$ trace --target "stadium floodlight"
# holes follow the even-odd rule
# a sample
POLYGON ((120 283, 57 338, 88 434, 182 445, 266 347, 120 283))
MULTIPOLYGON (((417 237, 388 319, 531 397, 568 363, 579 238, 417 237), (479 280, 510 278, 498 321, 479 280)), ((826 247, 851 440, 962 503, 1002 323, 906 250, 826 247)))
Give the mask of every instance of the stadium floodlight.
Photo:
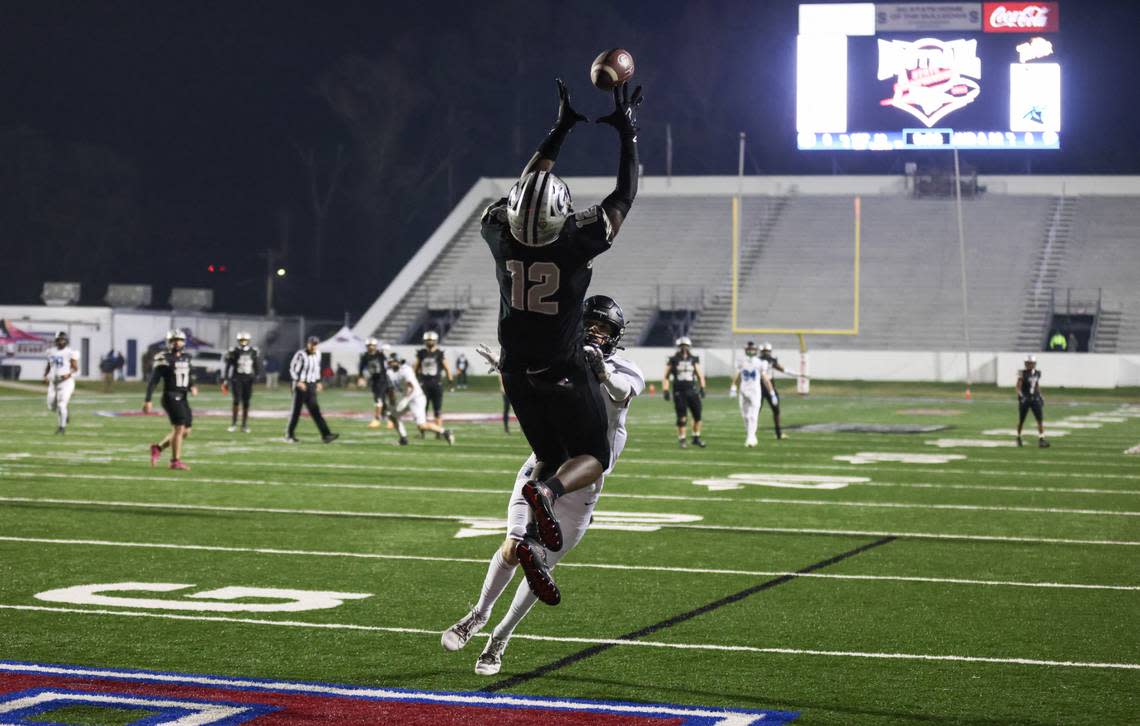
POLYGON ((150 305, 152 300, 152 286, 146 285, 109 284, 104 300, 107 304, 113 307, 140 308, 150 305))
POLYGON ((42 289, 41 298, 47 306, 57 306, 74 305, 80 300, 81 285, 77 282, 57 282, 44 282, 42 289))
POLYGON ((213 290, 204 288, 176 288, 171 289, 169 301, 170 306, 176 310, 195 311, 203 311, 211 309, 213 304, 213 290))

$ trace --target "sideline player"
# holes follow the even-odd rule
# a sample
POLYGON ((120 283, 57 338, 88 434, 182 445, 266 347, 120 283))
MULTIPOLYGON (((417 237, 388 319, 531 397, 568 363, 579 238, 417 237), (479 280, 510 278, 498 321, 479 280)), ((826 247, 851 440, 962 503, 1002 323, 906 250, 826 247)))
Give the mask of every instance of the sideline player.
MULTIPOLYGON (((499 672, 503 653, 516 627, 539 599, 549 604, 560 603, 560 593, 550 574, 557 562, 582 539, 591 521, 593 511, 603 487, 605 475, 611 472, 627 440, 626 419, 631 400, 645 389, 644 375, 635 364, 615 353, 624 330, 624 317, 620 307, 609 297, 598 295, 587 299, 584 322, 586 327, 585 342, 594 349, 588 356, 597 375, 607 412, 607 435, 611 448, 611 458, 605 471, 591 486, 566 495, 554 502, 554 510, 565 528, 565 548, 555 552, 541 547, 528 527, 531 511, 522 491, 538 463, 533 452, 518 473, 508 507, 508 536, 492 557, 477 605, 462 619, 442 634, 441 643, 447 651, 459 650, 485 625, 497 600, 512 580, 518 564, 522 564, 526 578, 518 587, 508 611, 496 627, 484 650, 476 661, 475 672, 481 675, 493 675, 499 672)), ((479 351, 494 365, 493 355, 479 351)))
POLYGON ((690 411, 693 417, 692 432, 692 444, 703 449, 706 445, 701 438, 702 422, 702 400, 705 396, 705 378, 700 366, 699 357, 691 354, 691 340, 687 337, 681 337, 676 340, 677 352, 668 359, 663 377, 662 386, 664 399, 667 403, 672 398, 675 409, 679 448, 687 448, 686 435, 687 415, 690 411))
POLYGON ((576 123, 587 119, 572 109, 564 83, 557 81, 560 103, 557 121, 505 198, 490 205, 481 218, 481 232, 494 258, 500 297, 499 341, 502 349, 503 384, 528 442, 542 464, 523 488, 523 494, 534 511, 542 543, 554 552, 562 548, 562 535, 552 507, 556 498, 589 486, 598 479, 610 458, 605 405, 595 377, 586 361, 583 346, 583 302, 592 276, 591 259, 609 249, 636 197, 638 165, 634 111, 642 100, 640 87, 630 95, 628 83, 614 89, 614 111, 596 122, 612 126, 619 134, 620 156, 615 189, 599 204, 576 213, 572 209, 570 190, 551 172, 563 141, 576 123))
POLYGON ((745 422, 746 432, 745 447, 754 448, 758 445, 757 436, 758 416, 763 404, 762 390, 771 384, 767 363, 759 357, 759 347, 752 341, 747 341, 745 348, 745 358, 740 365, 730 387, 729 396, 736 396, 739 391, 739 407, 745 422))
POLYGON ((443 350, 438 347, 439 334, 433 331, 426 331, 423 336, 424 347, 416 351, 416 360, 414 371, 418 378, 425 396, 433 411, 435 424, 442 429, 443 420, 441 414, 443 398, 443 387, 441 377, 441 371, 446 375, 449 387, 453 387, 454 383, 451 371, 446 361, 443 350))
POLYGON ((43 379, 48 384, 47 395, 47 403, 49 410, 57 413, 57 427, 56 434, 64 434, 69 420, 69 402, 75 388, 75 378, 78 374, 79 366, 79 353, 69 347, 69 335, 64 331, 58 331, 54 337, 55 348, 48 353, 43 379))
POLYGON ((257 348, 251 346, 251 335, 247 332, 239 332, 236 337, 236 346, 226 353, 222 387, 223 394, 229 389, 232 394, 232 411, 231 424, 226 431, 236 432, 239 407, 241 411, 241 429, 243 433, 250 433, 248 421, 252 391, 255 380, 261 369, 261 358, 257 348))
POLYGON ((1038 447, 1047 449, 1050 445, 1045 438, 1043 419, 1043 406, 1044 402, 1040 387, 1041 372, 1036 366, 1036 356, 1028 355, 1024 362, 1024 368, 1018 372, 1015 388, 1018 398, 1019 419, 1018 420, 1016 442, 1019 447, 1023 446, 1022 433, 1023 425, 1028 412, 1032 411, 1037 423, 1038 435, 1038 447))
MULTIPOLYGON (((772 412, 776 439, 781 440, 788 438, 781 430, 779 396, 774 381, 775 375, 769 373, 768 385, 764 387, 762 393, 772 412)), ((773 348, 770 343, 766 342, 761 346, 760 357, 767 365, 769 370, 775 370, 790 376, 796 376, 785 369, 773 354, 773 348)))
POLYGON ((426 416, 427 399, 411 366, 399 358, 394 352, 389 359, 389 379, 397 395, 402 397, 392 407, 392 415, 396 417, 400 433, 400 445, 407 445, 406 431, 398 418, 405 410, 410 410, 419 432, 431 431, 439 434, 452 446, 455 441, 454 433, 434 422, 428 422, 426 416))
POLYGON ((168 332, 166 337, 167 349, 156 353, 153 360, 153 369, 146 390, 143 412, 147 414, 151 413, 153 392, 158 383, 162 380, 163 388, 161 403, 173 428, 160 442, 150 445, 150 461, 152 467, 157 464, 163 450, 169 446, 171 450, 170 469, 187 470, 191 469, 181 459, 184 440, 190 435, 192 424, 192 412, 188 399, 188 395, 197 395, 198 391, 194 381, 190 354, 185 351, 186 334, 176 329, 168 332))
POLYGON ((331 432, 321 413, 317 395, 323 388, 321 381, 321 356, 318 350, 320 339, 315 336, 308 336, 304 347, 295 353, 290 364, 290 372, 293 389, 293 400, 291 414, 284 439, 285 443, 298 443, 295 432, 303 406, 307 408, 312 419, 320 432, 322 442, 327 444, 337 439, 339 434, 331 432))

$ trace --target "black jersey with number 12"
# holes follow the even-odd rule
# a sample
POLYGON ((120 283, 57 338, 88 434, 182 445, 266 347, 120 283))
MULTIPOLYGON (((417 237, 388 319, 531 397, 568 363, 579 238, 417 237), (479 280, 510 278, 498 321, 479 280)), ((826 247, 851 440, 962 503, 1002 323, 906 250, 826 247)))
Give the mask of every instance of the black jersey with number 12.
POLYGON ((525 367, 536 368, 574 359, 583 346, 583 303, 592 276, 591 259, 609 249, 613 233, 602 207, 596 205, 570 216, 553 242, 543 247, 530 247, 517 242, 511 234, 507 216, 507 199, 503 198, 486 209, 481 220, 482 234, 494 256, 500 296, 499 341, 503 351, 502 366, 516 369, 525 367))

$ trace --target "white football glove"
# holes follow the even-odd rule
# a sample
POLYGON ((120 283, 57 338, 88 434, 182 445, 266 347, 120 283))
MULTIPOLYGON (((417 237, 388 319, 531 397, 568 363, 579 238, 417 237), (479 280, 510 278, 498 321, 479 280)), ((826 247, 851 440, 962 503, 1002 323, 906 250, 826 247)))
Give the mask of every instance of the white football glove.
POLYGON ((487 345, 481 343, 476 346, 476 352, 485 359, 490 366, 496 370, 500 370, 500 362, 498 358, 487 345))
POLYGON ((732 397, 736 397, 737 393, 737 389, 736 386, 731 386, 729 390, 729 396, 732 397))
POLYGON ((587 364, 594 372, 600 382, 605 382, 609 377, 605 362, 604 356, 600 350, 596 347, 591 345, 587 345, 583 347, 587 364))

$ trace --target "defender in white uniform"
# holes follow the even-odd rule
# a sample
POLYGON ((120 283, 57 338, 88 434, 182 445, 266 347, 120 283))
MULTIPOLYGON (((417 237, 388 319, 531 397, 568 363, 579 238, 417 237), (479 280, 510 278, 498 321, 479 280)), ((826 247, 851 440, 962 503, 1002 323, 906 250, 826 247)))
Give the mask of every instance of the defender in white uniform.
POLYGON ((771 388, 770 367, 768 361, 760 357, 760 348, 752 341, 747 341, 745 348, 745 357, 739 366, 730 388, 730 396, 736 396, 739 391, 739 407, 745 423, 746 433, 745 446, 751 448, 756 447, 758 443, 757 437, 758 417, 764 401, 763 390, 771 388))
POLYGON ((47 362, 43 380, 48 384, 47 403, 49 410, 57 413, 58 424, 56 434, 64 434, 69 420, 69 402, 75 387, 75 378, 78 374, 79 364, 79 353, 69 347, 69 335, 64 331, 58 331, 54 339, 55 348, 47 354, 47 362))
MULTIPOLYGON (((430 431, 441 434, 450 446, 455 443, 454 433, 434 422, 428 422, 426 416, 427 398, 412 367, 400 359, 394 352, 389 359, 388 377, 399 398, 395 406, 395 416, 399 417, 405 410, 410 411, 417 426, 420 431, 430 431)), ((406 444, 406 435, 401 431, 401 444, 406 444)))
MULTIPOLYGON (((513 578, 517 565, 522 564, 526 579, 520 583, 507 613, 496 627, 485 649, 476 662, 475 671, 481 675, 494 675, 500 671, 502 654, 515 628, 539 599, 551 605, 560 603, 560 593, 550 574, 556 563, 582 539, 592 520, 592 514, 603 487, 605 477, 614 467, 627 439, 626 420, 630 402, 645 389, 644 375, 633 362, 613 354, 624 331, 624 317, 618 304, 606 296, 594 296, 586 300, 584 323, 586 328, 587 358, 601 386, 606 407, 611 457, 603 474, 590 486, 555 499, 553 509, 562 528, 564 544, 561 550, 552 552, 542 547, 530 526, 533 512, 522 494, 523 484, 536 477, 535 469, 539 465, 533 452, 518 473, 507 511, 508 533, 505 541, 492 557, 479 600, 470 613, 442 634, 441 643, 447 651, 459 650, 486 624, 496 601, 513 578)), ((478 350, 496 368, 499 363, 484 345, 478 350)))

